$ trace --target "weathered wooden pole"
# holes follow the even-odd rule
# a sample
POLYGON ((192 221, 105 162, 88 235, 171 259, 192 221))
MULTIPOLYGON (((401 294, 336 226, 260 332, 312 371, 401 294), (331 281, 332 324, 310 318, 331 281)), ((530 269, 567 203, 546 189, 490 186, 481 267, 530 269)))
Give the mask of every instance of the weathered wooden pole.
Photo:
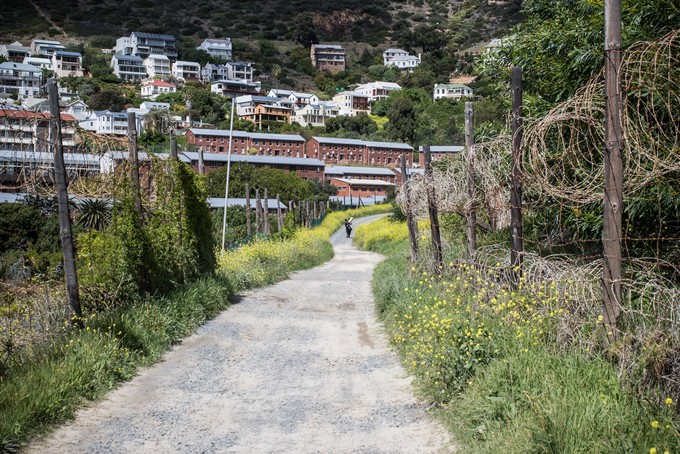
POLYGON ((263 232, 265 235, 269 235, 270 231, 269 219, 268 200, 268 190, 266 187, 264 190, 263 207, 264 211, 263 222, 264 220, 263 227, 263 232))
POLYGON ((622 254, 621 250, 623 195, 623 162, 621 152, 623 144, 623 136, 621 116, 621 86, 619 78, 619 72, 621 64, 621 0, 604 0, 605 14, 605 144, 604 165, 605 183, 603 203, 604 212, 603 237, 603 246, 604 264, 602 278, 603 310, 603 321, 609 342, 616 342, 619 332, 618 323, 621 311, 622 291, 621 285, 622 273, 622 254))
POLYGON ((468 200, 466 213, 467 221, 467 235, 468 257, 471 262, 475 259, 476 243, 476 205, 474 181, 474 162, 475 158, 474 151, 473 106, 473 102, 465 102, 465 135, 466 147, 467 167, 466 171, 467 179, 467 196, 468 200))
POLYGON ((405 214, 407 218, 407 226, 409 235, 410 249, 410 262, 416 262, 418 255, 418 229, 417 222, 414 217, 409 194, 408 183, 409 176, 407 172, 406 161, 406 156, 404 153, 401 160, 402 184, 402 189, 405 195, 406 205, 405 214))
POLYGON ((142 219, 142 209, 140 184, 139 173, 139 163, 137 143, 136 116, 135 112, 127 112, 127 125, 128 129, 127 133, 130 168, 130 174, 135 210, 140 219, 142 219))
POLYGON ((171 158, 176 159, 178 158, 177 146, 177 142, 174 134, 174 130, 172 130, 170 136, 170 154, 171 158))
POLYGON ((523 132, 522 127, 522 73, 521 68, 515 66, 512 70, 513 102, 512 128, 513 134, 512 157, 513 158, 511 176, 511 192, 510 196, 511 210, 510 232, 511 236, 511 276, 513 285, 518 286, 522 275, 523 251, 522 195, 522 187, 521 144, 523 132))
POLYGON ((425 174, 427 181, 427 196, 428 210, 430 221, 432 241, 434 265, 435 272, 440 273, 443 266, 442 249, 438 213, 436 202, 436 194, 434 186, 433 172, 432 168, 430 146, 424 145, 425 174))
POLYGON ((56 79, 51 78, 48 82, 48 93, 51 117, 50 124, 50 135, 54 158, 54 180, 57 191, 60 232, 60 237, 64 262, 64 270, 68 303, 71 315, 70 322, 72 326, 82 327, 83 323, 81 307, 79 296, 79 288, 71 223, 69 211, 67 185, 67 177, 64 163, 63 150, 61 120, 57 83, 56 79))
POLYGON ((198 172, 201 176, 205 174, 204 155, 203 147, 199 147, 198 152, 198 172))
POLYGON ((249 185, 247 182, 245 185, 245 193, 246 215, 247 237, 250 238, 252 234, 251 219, 250 196, 249 185))
POLYGON ((256 234, 260 232, 261 219, 260 218, 261 215, 260 210, 260 197, 259 188, 256 188, 255 193, 255 197, 256 201, 255 204, 255 232, 256 234))
POLYGON ((278 233, 279 237, 282 237, 283 222, 282 213, 280 205, 280 199, 279 194, 276 195, 277 211, 277 221, 278 233))

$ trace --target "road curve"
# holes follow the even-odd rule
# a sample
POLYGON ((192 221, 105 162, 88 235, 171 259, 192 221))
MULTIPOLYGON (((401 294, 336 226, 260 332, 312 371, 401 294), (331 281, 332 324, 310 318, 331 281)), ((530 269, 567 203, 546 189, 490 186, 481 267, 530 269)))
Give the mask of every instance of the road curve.
MULTIPOLYGON (((370 286, 373 269, 382 256, 354 248, 342 229, 331 237, 336 256, 325 265, 295 273, 287 280, 272 286, 243 293, 231 307, 209 322, 167 354, 161 363, 141 371, 138 376, 111 392, 106 398, 79 411, 74 421, 27 447, 29 453, 431 453, 455 452, 444 429, 425 412, 422 404, 414 397, 410 379, 389 347, 381 326, 376 320, 370 286)), ((354 220, 356 226, 372 218, 354 220)))

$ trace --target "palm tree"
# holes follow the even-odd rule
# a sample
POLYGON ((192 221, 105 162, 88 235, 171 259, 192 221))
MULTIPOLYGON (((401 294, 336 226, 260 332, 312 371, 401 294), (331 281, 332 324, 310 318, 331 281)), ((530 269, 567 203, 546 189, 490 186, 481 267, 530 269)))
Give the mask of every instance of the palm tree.
POLYGON ((85 199, 79 203, 78 209, 77 224, 85 228, 91 229, 102 230, 107 226, 111 218, 111 207, 109 201, 102 199, 85 199))

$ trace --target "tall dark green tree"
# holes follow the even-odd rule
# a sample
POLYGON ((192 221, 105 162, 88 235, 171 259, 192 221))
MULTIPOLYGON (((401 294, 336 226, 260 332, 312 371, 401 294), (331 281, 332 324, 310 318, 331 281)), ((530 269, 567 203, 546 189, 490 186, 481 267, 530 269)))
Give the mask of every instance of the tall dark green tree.
POLYGON ((391 140, 399 140, 409 144, 414 142, 417 125, 417 112, 412 101, 408 98, 404 97, 398 97, 392 104, 388 112, 389 123, 387 125, 387 132, 391 140))

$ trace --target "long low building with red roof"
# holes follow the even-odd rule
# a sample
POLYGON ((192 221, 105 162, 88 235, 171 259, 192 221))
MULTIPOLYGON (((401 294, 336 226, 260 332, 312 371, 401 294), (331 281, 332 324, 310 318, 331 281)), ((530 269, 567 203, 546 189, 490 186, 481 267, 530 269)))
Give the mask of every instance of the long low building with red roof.
POLYGON ((394 168, 400 166, 402 157, 405 153, 407 167, 411 166, 413 147, 407 144, 395 142, 386 142, 366 141, 354 139, 326 137, 312 137, 306 144, 306 153, 308 157, 320 159, 328 164, 378 166, 394 168))
MULTIPOLYGON (((246 154, 255 149, 259 155, 268 156, 304 157, 305 140, 301 135, 287 134, 274 134, 236 131, 231 134, 232 140, 232 154, 246 154)), ((190 128, 185 135, 188 142, 200 148, 205 152, 218 153, 229 153, 230 130, 190 128)))

